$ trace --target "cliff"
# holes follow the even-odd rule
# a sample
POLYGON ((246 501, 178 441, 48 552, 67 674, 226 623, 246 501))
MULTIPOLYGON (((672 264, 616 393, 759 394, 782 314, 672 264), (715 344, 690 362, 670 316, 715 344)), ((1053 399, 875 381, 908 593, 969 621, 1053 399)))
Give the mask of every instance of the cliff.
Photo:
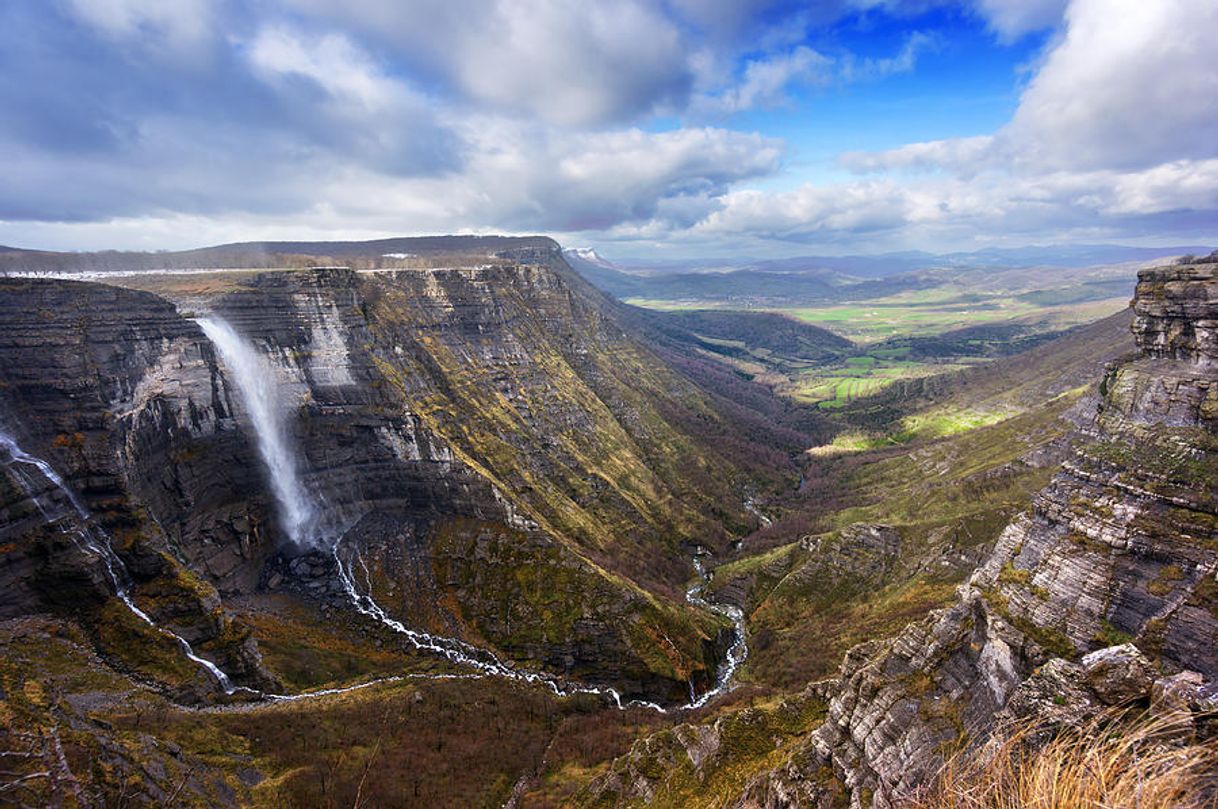
MULTIPOLYGON (((729 638, 723 618, 689 608, 683 597, 694 547, 719 547, 755 522, 743 504, 755 487, 791 474, 784 458, 740 467, 716 448, 712 436, 735 432, 731 415, 620 327, 608 302, 571 272, 548 239, 462 244, 462 251, 495 248, 504 257, 452 255, 457 265, 365 271, 330 269, 125 278, 128 288, 51 279, 4 279, 0 316, 0 381, 7 424, 29 450, 49 460, 108 534, 133 581, 133 597, 152 618, 206 651, 250 686, 274 685, 290 673, 275 668, 288 642, 277 628, 268 637, 260 599, 268 596, 300 598, 358 623, 325 555, 295 566, 281 519, 259 454, 251 416, 229 369, 193 318, 220 317, 264 356, 290 444, 299 450, 302 484, 319 505, 310 533, 362 565, 369 593, 406 625, 468 641, 528 666, 662 700, 678 700, 708 682, 729 638), (258 659, 259 634, 274 641, 274 662, 258 659)), ((93 558, 76 560, 31 518, 32 502, 10 476, 0 526, 6 541, 4 614, 26 614, 54 606, 99 620, 107 594, 93 558), (96 597, 56 567, 75 563, 96 597), (40 592, 31 582, 57 582, 40 592)))
MULTIPOLYGON (((1025 512, 1004 531, 994 552, 963 589, 957 605, 909 628, 895 638, 859 646, 847 657, 837 677, 817 687, 829 699, 829 718, 807 749, 808 760, 829 763, 852 791, 854 803, 882 805, 928 780, 953 746, 982 736, 1032 674, 1057 657, 1071 664, 1104 647, 1131 642, 1156 665, 1156 677, 1192 670, 1211 680, 1218 676, 1213 649, 1218 639, 1218 586, 1213 575, 1218 564, 1218 502, 1214 497, 1218 423, 1209 403, 1218 387, 1214 361, 1214 329, 1218 312, 1218 274, 1211 265, 1144 270, 1139 276, 1132 327, 1141 357, 1111 368, 1100 387, 1094 420, 1079 432, 1073 455, 1025 512)), ((796 805, 777 798, 790 786, 780 777, 754 790, 767 806, 796 805)), ((1149 697, 1149 680, 1132 696, 1149 697)), ((1107 701, 1100 695, 1091 695, 1092 707, 1107 701)))
MULTIPOLYGON (((1094 414, 1073 434, 1070 454, 1052 479, 1002 532, 991 554, 960 589, 954 604, 912 624, 893 637, 870 640, 849 651, 835 676, 811 685, 810 694, 826 701, 826 721, 777 756, 779 763, 749 769, 747 756, 740 760, 749 782, 723 805, 772 808, 840 805, 888 807, 928 783, 952 752, 979 749, 1003 720, 1024 719, 1052 728, 1071 726, 1114 704, 1153 705, 1155 711, 1182 711, 1185 717, 1214 709, 1218 661, 1212 652, 1218 642, 1218 477, 1218 352, 1218 273, 1211 264, 1150 269, 1139 274, 1132 328, 1140 355, 1111 366, 1087 408, 1094 414)), ((598 778, 584 794, 586 803, 598 805, 667 805, 669 799, 640 799, 638 779, 598 778)), ((613 770, 625 772, 648 755, 640 742, 613 770)), ((648 787, 653 798, 672 786, 663 780, 648 787)))

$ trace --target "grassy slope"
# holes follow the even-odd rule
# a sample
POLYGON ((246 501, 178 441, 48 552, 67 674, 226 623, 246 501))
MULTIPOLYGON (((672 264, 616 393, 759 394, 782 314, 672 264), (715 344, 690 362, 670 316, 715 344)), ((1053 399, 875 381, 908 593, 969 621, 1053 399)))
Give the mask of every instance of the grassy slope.
POLYGON ((667 311, 673 320, 736 316, 738 333, 713 333, 701 350, 731 364, 741 374, 764 383, 799 402, 833 410, 875 394, 896 382, 962 369, 1017 347, 1029 347, 1042 337, 1092 322, 1125 308, 1132 289, 1133 269, 1122 265, 1064 271, 1052 268, 988 269, 947 268, 898 277, 903 283, 847 285, 835 288, 830 299, 810 298, 783 303, 730 297, 685 298, 680 300, 629 299, 632 304, 667 311), (837 357, 819 348, 803 352, 772 353, 762 341, 746 336, 761 329, 741 325, 770 315, 765 312, 777 312, 856 342, 856 350, 837 345, 837 357), (729 312, 747 305, 749 312, 729 312))
POLYGON ((404 346, 402 353, 381 351, 377 364, 429 427, 450 441, 455 450, 554 535, 569 540, 599 563, 649 584, 676 586, 688 577, 688 564, 681 542, 722 541, 727 533, 748 528, 749 518, 742 510, 741 477, 731 461, 683 428, 682 420, 718 421, 722 418, 694 388, 666 367, 663 361, 623 335, 597 342, 596 333, 614 329, 599 313, 579 299, 562 302, 573 308, 560 314, 566 329, 585 322, 594 337, 576 346, 542 313, 524 285, 504 284, 493 291, 498 322, 487 335, 437 325, 426 301, 392 282, 373 277, 365 282, 376 289, 371 321, 379 346, 404 346), (510 346, 511 366, 498 359, 478 360, 502 352, 502 345, 510 346))
MULTIPOLYGON (((742 693, 760 695, 788 692, 832 671, 851 645, 888 635, 953 598, 956 585, 968 574, 1005 525, 1051 477, 1074 419, 1080 418, 1105 362, 1123 353, 1130 343, 1126 314, 1071 333, 1028 352, 860 402, 838 415, 872 425, 868 446, 852 451, 832 446, 808 455, 801 494, 763 505, 779 519, 744 542, 740 558, 716 568, 712 587, 719 597, 743 603, 749 616, 751 655, 744 671, 742 693), (888 556, 859 550, 858 524, 888 524, 900 539, 896 552, 888 556)), ((714 805, 739 791, 762 767, 780 763, 786 736, 780 729, 769 736, 784 743, 758 757, 746 747, 715 759, 719 766, 696 767, 683 749, 697 734, 676 728, 641 740, 609 769, 620 780, 637 784, 639 774, 652 780, 656 805, 714 805)), ((551 767, 549 777, 569 789, 571 778, 590 784, 577 794, 584 805, 641 805, 608 787, 615 777, 571 771, 565 783, 551 767)), ((747 720, 766 730, 770 719, 736 711, 724 701, 699 726, 697 733, 747 720)))
POLYGON ((756 682, 780 688, 792 688, 832 671, 844 651, 857 642, 890 633, 926 610, 948 602, 955 587, 1006 524, 1050 478, 1070 425, 1071 413, 1099 377, 1106 360, 1119 356, 1130 342, 1127 315, 1118 315, 1027 352, 918 388, 904 401, 895 393, 862 402, 842 415, 878 424, 866 441, 850 446, 843 441, 809 454, 803 495, 782 503, 783 517, 745 542, 743 558, 718 568, 714 587, 726 596, 745 601, 755 642, 747 673, 756 682), (818 536, 822 543, 839 543, 842 530, 857 522, 893 525, 901 539, 899 557, 883 574, 866 581, 816 572, 819 555, 808 552, 810 542, 790 543, 790 536, 818 536), (970 423, 964 414, 990 414, 993 422, 970 423))

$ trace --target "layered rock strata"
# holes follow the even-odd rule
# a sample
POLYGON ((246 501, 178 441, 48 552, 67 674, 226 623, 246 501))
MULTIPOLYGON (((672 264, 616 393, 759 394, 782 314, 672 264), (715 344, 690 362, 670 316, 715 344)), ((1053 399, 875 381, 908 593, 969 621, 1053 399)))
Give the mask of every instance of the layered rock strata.
MULTIPOLYGON (((706 683, 727 642, 725 621, 687 608, 683 595, 691 548, 726 542, 725 525, 750 525, 734 467, 683 424, 724 421, 699 391, 626 335, 597 298, 587 298, 552 244, 544 241, 519 256, 471 266, 369 272, 335 269, 230 274, 200 282, 191 276, 131 282, 154 292, 59 280, 4 279, 0 307, 0 401, 24 441, 58 469, 111 536, 134 581, 134 595, 151 615, 241 672, 250 668, 215 645, 229 636, 247 649, 247 633, 231 628, 219 597, 247 599, 271 588, 333 602, 346 592, 296 571, 283 555, 306 549, 286 547, 242 394, 194 317, 224 319, 267 360, 306 487, 316 501, 317 524, 309 528, 323 557, 336 542, 368 563, 364 583, 404 623, 488 645, 508 657, 599 682, 617 681, 633 694, 673 701, 706 683), (537 584, 547 577, 568 583, 560 605, 537 584), (541 617, 529 628, 519 611, 541 617)), ((0 514, 5 547, 6 615, 37 611, 48 603, 33 585, 67 555, 38 540, 29 497, 6 488, 0 514)), ((49 592, 71 603, 76 591, 65 584, 49 592)))
POLYGON ((929 780, 951 751, 983 740, 1003 712, 1040 720, 1031 695, 1045 691, 1047 674, 1029 682, 1033 672, 1057 672, 1061 701, 1104 703, 1148 698, 1151 680, 1179 675, 1204 695, 1204 683, 1218 678, 1218 579, 1218 413, 1210 405, 1218 395, 1218 274, 1213 266, 1181 266, 1140 272, 1133 329, 1141 357, 1110 369, 1098 390, 1095 419, 1079 433, 1073 455, 1023 515, 1004 531, 992 555, 961 590, 958 603, 888 640, 873 641, 851 650, 836 677, 815 687, 829 702, 829 718, 788 768, 759 779, 739 805, 770 807, 816 805, 825 792, 810 775, 829 765, 850 791, 852 806, 885 806, 929 780), (1106 658, 1096 650, 1129 642, 1151 661, 1136 687, 1108 688, 1094 669, 1106 658))

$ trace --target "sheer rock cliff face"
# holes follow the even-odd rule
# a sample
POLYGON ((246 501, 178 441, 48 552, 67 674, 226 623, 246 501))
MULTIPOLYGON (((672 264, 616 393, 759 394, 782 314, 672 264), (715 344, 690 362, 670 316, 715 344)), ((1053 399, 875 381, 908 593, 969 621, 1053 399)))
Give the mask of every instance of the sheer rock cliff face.
POLYGON ((88 515, 81 517, 68 497, 30 464, 12 463, 4 468, 5 493, 0 530, 6 552, 0 565, 0 613, 17 616, 49 606, 99 619, 114 588, 104 558, 81 547, 80 534, 94 518, 131 575, 142 609, 193 643, 216 641, 213 657, 254 686, 274 683, 261 668, 255 646, 221 608, 213 584, 187 574, 183 561, 232 569, 228 557, 267 553, 257 534, 265 519, 265 500, 249 493, 260 491, 255 457, 223 400, 224 387, 201 331, 167 302, 143 293, 77 282, 5 279, 0 296, 0 421, 25 450, 48 460, 79 498, 88 515), (243 514, 244 534, 233 527, 236 513, 243 514), (190 543, 175 542, 189 530, 190 543), (158 581, 142 598, 142 586, 158 581))
MULTIPOLYGON (((217 288, 171 279, 156 294, 98 284, 51 280, 0 279, 0 416, 26 449, 49 460, 107 530, 141 593, 184 573, 200 581, 149 611, 196 641, 208 642, 207 623, 180 617, 214 613, 220 596, 257 594, 270 586, 308 593, 270 572, 291 569, 276 559, 286 549, 249 416, 229 371, 192 317, 221 316, 269 360, 306 487, 318 504, 314 534, 327 546, 350 532, 342 547, 368 561, 368 583, 390 612, 408 624, 490 645, 508 656, 602 682, 616 681, 649 698, 678 699, 707 676, 726 641, 724 621, 689 610, 682 601, 689 546, 725 542, 724 523, 745 528, 750 522, 732 465, 681 425, 721 419, 695 389, 627 336, 542 245, 528 264, 493 259, 485 266, 372 273, 325 269, 233 275, 217 288), (563 584, 559 602, 541 585, 546 579, 563 584)), ((37 505, 6 469, 0 489, 1 613, 20 615, 106 589, 94 560, 75 558, 57 530, 38 528, 37 505)), ((334 587, 319 597, 340 599, 334 587)))
POLYGON ((822 772, 829 766, 849 789, 853 806, 886 806, 928 780, 951 751, 982 741, 999 716, 1022 716, 1052 723, 1061 702, 1078 711, 1120 700, 1121 690, 1106 689, 1098 671, 1115 652, 1097 650, 1131 641, 1148 659, 1145 688, 1135 687, 1123 696, 1148 699, 1151 677, 1166 678, 1154 688, 1171 691, 1177 679, 1202 694, 1201 682, 1218 678, 1218 492, 1218 276, 1213 266, 1181 266, 1142 271, 1137 288, 1133 329, 1141 356, 1110 368, 1098 390, 1095 419, 1079 433, 1072 456, 1026 512, 1005 530, 990 558, 961 589, 957 604, 905 629, 895 638, 866 643, 849 652, 837 676, 814 687, 828 702, 828 719, 787 765, 756 779, 736 805, 744 807, 783 807, 829 805, 822 772))

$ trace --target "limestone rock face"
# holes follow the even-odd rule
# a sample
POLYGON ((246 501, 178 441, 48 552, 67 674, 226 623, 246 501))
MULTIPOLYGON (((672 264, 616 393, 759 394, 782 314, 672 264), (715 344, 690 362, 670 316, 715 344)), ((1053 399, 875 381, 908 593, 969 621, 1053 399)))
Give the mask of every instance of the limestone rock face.
POLYGON ((28 462, 7 462, 3 472, 11 496, 0 508, 8 517, 0 531, 5 543, 2 613, 17 616, 51 608, 73 613, 97 609, 114 594, 115 570, 91 545, 109 544, 118 555, 142 606, 157 621, 196 642, 216 641, 212 655, 247 674, 247 682, 262 685, 271 681, 260 668, 256 649, 235 631, 221 641, 229 622, 210 583, 178 587, 181 564, 174 554, 191 557, 202 568, 225 566, 235 547, 247 556, 259 552, 237 536, 227 516, 239 508, 248 526, 262 522, 263 502, 248 493, 259 490, 249 444, 233 426, 222 398, 223 388, 196 324, 181 317, 172 304, 148 294, 94 284, 44 280, 3 279, 0 296, 0 422, 25 450, 46 460, 75 495, 68 495, 28 462), (159 597, 144 598, 143 585, 155 582, 172 585, 151 588, 159 597), (192 527, 191 541, 178 544, 182 524, 192 527), (237 464, 215 463, 217 458, 237 459, 237 464), (165 503, 180 503, 180 510, 164 509, 165 503))
POLYGON ((1202 363, 1218 362, 1218 270, 1212 263, 1158 268, 1141 272, 1134 302, 1135 322, 1133 328, 1139 346, 1147 356, 1159 359, 1174 359, 1202 363))
POLYGON ((793 787, 828 764, 851 791, 851 804, 885 807, 929 778, 943 762, 944 751, 1008 718, 1064 725, 1092 716, 1107 705, 1150 700, 1153 689, 1160 710, 1197 711, 1218 668, 1218 453, 1218 267, 1199 265, 1162 268, 1140 272, 1132 327, 1142 356, 1109 369, 1094 400, 1095 417, 1078 431, 1071 456, 1026 512, 1006 527, 992 554, 960 591, 959 603, 907 628, 894 639, 869 642, 848 653, 837 677, 817 685, 829 702, 829 720, 815 732, 796 766, 772 773, 763 806, 814 806, 793 787), (1162 680, 1159 672, 1185 672, 1162 680))
MULTIPOLYGON (((689 608, 683 599, 692 547, 725 545, 728 525, 750 525, 737 472, 690 425, 726 422, 701 392, 622 330, 612 313, 566 269, 556 245, 544 240, 513 256, 432 269, 376 271, 325 268, 225 275, 214 283, 168 277, 133 283, 156 291, 52 279, 0 278, 0 424, 56 469, 109 536, 152 616, 238 669, 256 669, 257 650, 220 618, 227 600, 255 598, 267 588, 329 602, 344 595, 324 561, 334 545, 377 561, 371 581, 396 619, 486 645, 517 661, 627 686, 631 695, 680 700, 706 682, 725 648, 725 621, 689 608), (288 547, 260 456, 253 422, 231 370, 195 320, 220 317, 265 358, 305 488, 316 502, 315 548, 288 547), (540 584, 545 573, 571 584, 558 606, 540 584), (453 546, 453 525, 484 525, 469 543, 453 546), (296 571, 290 557, 304 551, 323 569, 296 571), (522 626, 525 615, 551 614, 539 634, 522 626), (241 638, 242 649, 215 650, 217 636, 241 638)), ((105 578, 88 555, 72 554, 7 465, 0 485, 1 615, 21 615, 57 603, 90 603, 106 596, 105 578)))

